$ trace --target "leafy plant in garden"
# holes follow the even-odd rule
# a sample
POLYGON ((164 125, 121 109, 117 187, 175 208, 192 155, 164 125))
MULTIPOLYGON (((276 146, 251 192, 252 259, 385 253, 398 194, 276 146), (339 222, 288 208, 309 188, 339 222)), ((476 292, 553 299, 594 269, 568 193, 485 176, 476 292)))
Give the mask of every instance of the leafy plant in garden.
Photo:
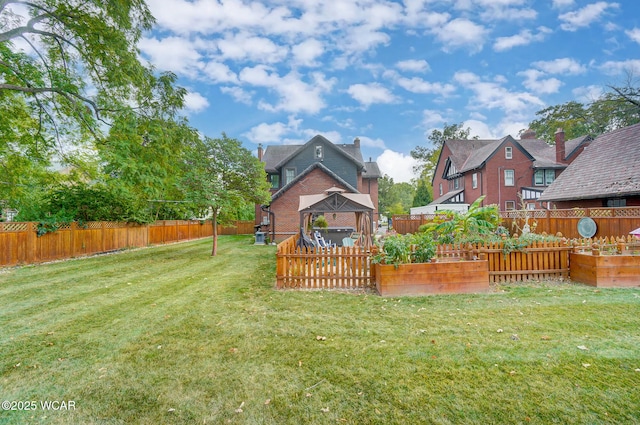
POLYGON ((495 231, 500 222, 500 217, 497 205, 480 206, 486 196, 481 196, 470 206, 468 211, 462 213, 451 211, 445 211, 432 222, 424 225, 420 227, 420 231, 433 234, 438 243, 450 243, 461 242, 462 240, 477 239, 483 236, 488 235, 495 231))
POLYGON ((397 234, 387 237, 381 243, 379 252, 373 258, 373 263, 388 264, 397 266, 401 264, 429 262, 434 256, 436 252, 436 244, 431 234, 427 233, 418 233, 414 234, 409 234, 405 235, 397 234))

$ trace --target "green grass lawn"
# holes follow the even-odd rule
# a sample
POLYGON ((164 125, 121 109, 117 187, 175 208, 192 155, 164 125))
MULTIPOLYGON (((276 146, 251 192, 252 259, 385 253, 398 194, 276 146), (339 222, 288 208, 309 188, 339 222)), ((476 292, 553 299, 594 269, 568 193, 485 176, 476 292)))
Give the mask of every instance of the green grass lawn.
POLYGON ((210 240, 204 240, 38 266, 0 270, 0 400, 35 403, 36 410, 0 410, 0 424, 308 424, 550 424, 640 423, 640 289, 599 289, 578 285, 554 283, 496 288, 489 294, 384 299, 373 294, 275 291, 275 247, 253 246, 251 237, 222 236, 219 257, 210 257, 210 240), (68 410, 42 410, 41 401, 66 401, 68 410))

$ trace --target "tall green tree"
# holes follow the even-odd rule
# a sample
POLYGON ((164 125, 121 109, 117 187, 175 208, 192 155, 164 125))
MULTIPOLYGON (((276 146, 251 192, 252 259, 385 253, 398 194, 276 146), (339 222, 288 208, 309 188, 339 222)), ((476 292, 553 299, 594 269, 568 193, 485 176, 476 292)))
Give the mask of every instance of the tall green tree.
POLYGON ((618 86, 609 86, 610 91, 605 93, 593 102, 584 104, 576 101, 570 101, 563 104, 551 106, 541 110, 536 113, 537 118, 529 124, 529 128, 536 132, 536 136, 550 143, 554 142, 557 129, 562 128, 567 139, 588 135, 594 136, 640 122, 640 84, 630 76, 625 84, 618 86))
POLYGON ((204 210, 211 210, 213 217, 213 236, 212 257, 217 254, 218 237, 216 223, 222 223, 232 217, 224 211, 234 211, 247 202, 262 204, 268 203, 270 199, 269 186, 263 164, 236 140, 223 135, 219 138, 212 138, 206 137, 193 140, 183 163, 185 168, 180 186, 184 193, 185 199, 189 201, 197 208, 204 210))
POLYGON ((71 175, 79 181, 90 181, 98 178, 98 167, 101 163, 96 156, 96 144, 104 142, 104 136, 115 122, 123 120, 128 115, 150 109, 148 102, 158 85, 154 72, 140 62, 136 45, 144 32, 151 29, 154 20, 144 0, 0 0, 0 128, 0 174, 4 183, 0 183, 0 199, 19 208, 24 208, 26 194, 20 189, 28 187, 46 191, 52 187, 49 180, 58 178, 50 167, 53 161, 72 166, 78 171, 71 175))
POLYGON ((431 182, 431 180, 424 177, 422 177, 417 180, 417 184, 414 199, 413 197, 412 207, 417 207, 427 205, 433 201, 433 188, 431 182))

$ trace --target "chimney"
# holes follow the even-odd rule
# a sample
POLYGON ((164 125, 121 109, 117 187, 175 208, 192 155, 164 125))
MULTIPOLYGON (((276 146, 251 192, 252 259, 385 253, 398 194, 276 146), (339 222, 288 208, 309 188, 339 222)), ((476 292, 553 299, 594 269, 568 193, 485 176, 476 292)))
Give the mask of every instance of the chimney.
POLYGON ((535 131, 531 129, 528 129, 521 133, 520 138, 521 140, 530 139, 536 139, 536 135, 535 131))
POLYGON ((565 150, 565 134, 562 128, 558 128, 555 134, 555 141, 556 159, 556 163, 562 164, 566 163, 565 158, 566 155, 565 150))
POLYGON ((360 148, 360 139, 357 137, 355 138, 353 143, 356 148, 360 148))
POLYGON ((257 152, 258 158, 261 162, 262 161, 263 155, 263 148, 261 143, 259 143, 257 152))

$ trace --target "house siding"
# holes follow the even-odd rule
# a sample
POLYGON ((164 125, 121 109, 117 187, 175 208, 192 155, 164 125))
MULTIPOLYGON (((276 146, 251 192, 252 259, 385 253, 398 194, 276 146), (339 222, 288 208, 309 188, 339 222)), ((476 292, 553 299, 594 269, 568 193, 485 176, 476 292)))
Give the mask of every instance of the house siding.
POLYGON ((299 174, 315 163, 320 162, 342 178, 348 183, 354 187, 358 187, 358 173, 353 161, 348 158, 344 153, 338 151, 338 148, 329 143, 322 141, 315 143, 311 143, 286 162, 281 168, 280 187, 284 186, 285 182, 285 170, 288 168, 294 168, 297 176, 299 174), (315 147, 322 144, 323 150, 323 158, 319 161, 315 155, 315 147))

